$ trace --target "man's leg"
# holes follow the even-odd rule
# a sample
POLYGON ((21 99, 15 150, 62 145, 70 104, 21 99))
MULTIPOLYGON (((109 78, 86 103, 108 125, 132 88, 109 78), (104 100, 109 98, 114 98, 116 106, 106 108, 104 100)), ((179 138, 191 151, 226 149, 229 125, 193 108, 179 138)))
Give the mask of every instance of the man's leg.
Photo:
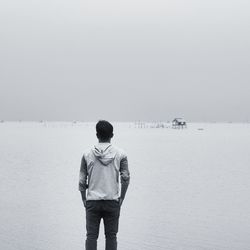
POLYGON ((109 200, 105 201, 103 216, 105 233, 106 241, 106 250, 117 250, 117 236, 119 221, 120 211, 120 207, 119 202, 118 202, 114 200, 109 200))
POLYGON ((87 238, 85 244, 85 249, 88 250, 97 250, 97 241, 99 234, 99 229, 101 217, 100 204, 98 204, 98 201, 87 201, 86 208, 86 222, 87 238))

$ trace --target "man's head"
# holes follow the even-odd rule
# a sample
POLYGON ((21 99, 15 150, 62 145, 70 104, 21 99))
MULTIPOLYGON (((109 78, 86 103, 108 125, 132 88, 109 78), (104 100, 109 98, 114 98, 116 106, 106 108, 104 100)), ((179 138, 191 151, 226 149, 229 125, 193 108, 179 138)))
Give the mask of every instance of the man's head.
POLYGON ((103 120, 99 120, 97 124, 96 125, 96 131, 97 139, 98 137, 99 141, 106 142, 104 141, 109 142, 110 140, 113 136, 113 128, 112 124, 111 124, 107 121, 103 120))

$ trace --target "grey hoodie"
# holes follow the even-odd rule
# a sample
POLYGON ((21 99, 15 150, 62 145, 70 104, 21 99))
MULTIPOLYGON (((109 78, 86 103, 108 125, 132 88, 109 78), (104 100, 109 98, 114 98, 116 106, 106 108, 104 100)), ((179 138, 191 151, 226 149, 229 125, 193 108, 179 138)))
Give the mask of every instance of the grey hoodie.
POLYGON ((93 152, 97 159, 105 166, 107 166, 114 161, 116 153, 117 153, 114 149, 111 144, 106 145, 106 144, 102 143, 104 144, 99 144, 98 146, 94 146, 93 152))
POLYGON ((126 182, 129 183, 130 175, 128 168, 127 160, 127 156, 123 150, 116 147, 109 143, 100 143, 89 150, 83 154, 82 165, 81 165, 79 185, 79 190, 82 191, 88 187, 87 194, 87 200, 117 200, 120 195, 120 190, 119 175, 122 183, 126 182))

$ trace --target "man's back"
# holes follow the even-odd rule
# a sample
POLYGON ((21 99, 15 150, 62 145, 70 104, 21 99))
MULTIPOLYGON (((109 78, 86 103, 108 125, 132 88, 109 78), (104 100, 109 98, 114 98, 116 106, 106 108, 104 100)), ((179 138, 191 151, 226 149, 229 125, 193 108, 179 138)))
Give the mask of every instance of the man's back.
POLYGON ((97 241, 99 233, 100 220, 103 219, 106 239, 106 250, 117 250, 117 240, 116 235, 118 231, 119 218, 120 214, 120 208, 124 199, 130 180, 127 157, 123 150, 113 146, 110 141, 113 136, 113 127, 108 121, 101 120, 96 125, 97 136, 99 143, 89 150, 84 153, 82 157, 79 180, 79 188, 86 211, 86 227, 87 231, 86 250, 97 250, 97 241))
POLYGON ((119 183, 120 175, 122 181, 128 181, 129 177, 129 174, 127 162, 127 157, 124 151, 121 149, 112 145, 111 143, 99 143, 83 154, 83 161, 85 161, 85 173, 87 173, 88 179, 88 187, 86 200, 118 200, 120 196, 119 183))

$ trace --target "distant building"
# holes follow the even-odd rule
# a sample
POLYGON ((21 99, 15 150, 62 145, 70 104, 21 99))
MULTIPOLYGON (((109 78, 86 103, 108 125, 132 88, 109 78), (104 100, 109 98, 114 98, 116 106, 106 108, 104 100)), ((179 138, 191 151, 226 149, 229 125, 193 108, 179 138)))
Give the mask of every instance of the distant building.
POLYGON ((172 122, 172 128, 178 128, 178 129, 182 128, 186 128, 187 126, 187 125, 186 121, 182 118, 175 118, 172 122))

